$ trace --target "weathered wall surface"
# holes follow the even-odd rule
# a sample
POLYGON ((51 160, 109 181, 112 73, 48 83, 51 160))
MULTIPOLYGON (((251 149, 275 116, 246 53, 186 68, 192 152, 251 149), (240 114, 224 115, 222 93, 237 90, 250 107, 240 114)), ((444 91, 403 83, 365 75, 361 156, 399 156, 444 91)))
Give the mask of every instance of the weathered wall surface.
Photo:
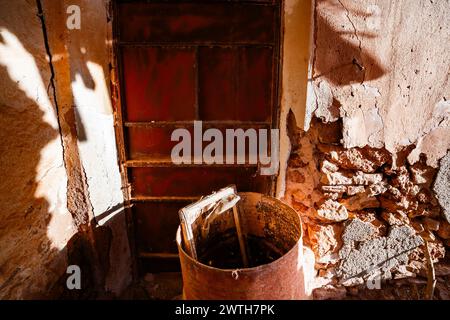
POLYGON ((0 298, 35 298, 56 297, 62 294, 66 297, 94 297, 99 294, 119 294, 131 281, 131 261, 124 214, 120 175, 117 160, 109 86, 111 30, 107 1, 0 1, 0 76, 3 84, 0 92, 1 160, 0 201, 0 298), (66 268, 68 264, 79 264, 82 274, 82 291, 65 292, 66 268), (69 30, 65 24, 69 15, 66 10, 69 5, 78 5, 81 10, 81 29, 69 30))
POLYGON ((0 264, 0 299, 13 298, 31 298, 46 297, 54 291, 54 285, 65 270, 67 262, 66 244, 76 231, 66 205, 66 191, 67 179, 63 159, 63 150, 54 100, 49 89, 51 74, 45 50, 41 23, 37 15, 37 7, 25 1, 0 1, 0 81, 2 87, 0 91, 0 264))
MULTIPOLYGON (((367 280, 411 277, 417 274, 425 275, 427 268, 425 240, 434 263, 443 258, 450 243, 450 226, 445 214, 450 186, 443 187, 449 178, 444 159, 440 161, 450 148, 450 104, 448 100, 450 48, 449 1, 383 1, 316 0, 313 7, 314 26, 312 34, 311 67, 305 115, 300 118, 296 112, 292 113, 288 128, 292 149, 287 171, 285 199, 301 213, 307 230, 306 241, 315 253, 318 286, 327 285, 340 288, 341 298, 345 296, 345 286, 365 285, 367 280)), ((437 295, 441 292, 438 284, 437 295)))
MULTIPOLYGON (((421 274, 427 269, 423 243, 427 240, 433 261, 443 258, 450 239, 448 188, 448 156, 442 160, 450 146, 449 93, 449 1, 387 1, 317 0, 312 7, 308 1, 286 0, 284 21, 285 31, 283 60, 282 137, 292 139, 281 143, 281 173, 287 167, 285 199, 301 213, 307 231, 305 240, 314 252, 319 284, 351 286, 377 276, 386 279, 421 274), (313 21, 311 57, 308 64, 309 40, 309 21, 313 21), (380 266, 374 271, 367 260, 376 261, 380 266), (311 68, 308 91, 306 87, 308 68, 311 68), (288 164, 282 158, 292 149, 288 164)), ((67 263, 79 263, 95 274, 96 282, 112 293, 118 293, 129 282, 130 264, 114 138, 112 107, 109 99, 110 25, 106 1, 42 1, 44 25, 39 20, 36 1, 0 1, 0 128, 1 146, 0 161, 0 298, 35 298, 61 291, 67 263), (78 5, 81 9, 81 30, 68 30, 66 26, 68 5, 78 5), (49 55, 46 51, 43 27, 47 30, 49 55), (49 58, 55 74, 52 78, 49 58)), ((281 180, 279 194, 285 191, 281 180)))
MULTIPOLYGON (((292 112, 299 123, 305 122, 305 107, 307 96, 307 80, 309 71, 310 59, 312 12, 311 1, 295 0, 284 0, 283 23, 283 31, 281 83, 280 126, 280 173, 286 172, 288 158, 291 150, 287 130, 288 113, 292 112)), ((277 184, 277 196, 280 197, 285 193, 285 174, 279 174, 277 184)))
POLYGON ((49 32, 49 44, 55 68, 56 91, 59 107, 65 109, 67 113, 74 115, 66 120, 68 127, 73 126, 72 130, 77 140, 77 149, 80 165, 83 171, 84 181, 92 212, 93 223, 97 226, 96 233, 107 245, 99 248, 100 255, 104 255, 106 276, 104 285, 107 290, 117 294, 131 281, 131 261, 128 243, 120 175, 115 140, 113 112, 109 90, 110 82, 109 78, 112 54, 111 19, 109 15, 109 1, 50 1, 43 1, 44 12, 49 32), (80 7, 81 17, 80 29, 68 29, 66 25, 68 15, 66 11, 71 4, 80 7))
POLYGON ((348 147, 362 147, 366 145, 379 148, 385 146, 388 151, 393 152, 415 143, 417 148, 410 157, 411 162, 417 161, 420 153, 426 153, 428 165, 436 166, 439 158, 443 157, 450 146, 449 119, 450 102, 447 97, 450 90, 448 61, 449 57, 448 43, 450 39, 450 27, 447 21, 450 6, 449 1, 361 1, 339 0, 316 0, 314 17, 315 23, 312 86, 313 95, 308 109, 325 122, 335 121, 340 117, 343 122, 343 146, 348 147), (438 142, 433 146, 428 145, 428 141, 438 142))

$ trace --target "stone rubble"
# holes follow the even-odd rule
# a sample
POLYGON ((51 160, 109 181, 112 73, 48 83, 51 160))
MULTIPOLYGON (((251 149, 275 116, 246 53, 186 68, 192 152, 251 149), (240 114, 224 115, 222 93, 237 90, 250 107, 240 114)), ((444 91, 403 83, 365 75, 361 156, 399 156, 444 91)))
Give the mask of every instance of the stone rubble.
POLYGON ((449 191, 450 181, 450 150, 445 157, 440 161, 440 168, 438 173, 434 184, 433 189, 436 194, 437 199, 439 203, 443 209, 443 214, 446 219, 450 224, 450 195, 449 191))
POLYGON ((315 254, 317 276, 315 284, 314 299, 341 299, 356 292, 369 281, 379 278, 382 282, 392 279, 414 279, 418 277, 426 277, 428 265, 425 254, 424 240, 428 241, 428 246, 432 259, 436 263, 443 259, 450 243, 450 225, 445 216, 446 199, 441 190, 448 190, 448 171, 440 172, 435 183, 437 169, 427 166, 424 157, 412 165, 406 160, 411 148, 406 148, 395 156, 382 148, 365 147, 345 149, 340 143, 341 137, 330 138, 338 132, 335 125, 323 123, 314 117, 308 132, 295 132, 293 139, 297 141, 296 148, 292 150, 287 172, 287 187, 285 200, 299 212, 305 226, 305 245, 309 246, 315 254))

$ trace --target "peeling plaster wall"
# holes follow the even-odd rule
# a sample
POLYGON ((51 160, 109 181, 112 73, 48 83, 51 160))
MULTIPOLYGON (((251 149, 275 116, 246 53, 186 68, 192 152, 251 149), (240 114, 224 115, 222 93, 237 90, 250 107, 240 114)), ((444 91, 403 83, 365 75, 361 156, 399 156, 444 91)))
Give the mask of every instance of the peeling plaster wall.
MULTIPOLYGON (((450 147, 450 104, 448 100, 450 47, 449 1, 387 1, 315 0, 313 4, 313 23, 310 65, 311 69, 303 112, 290 105, 286 131, 290 140, 291 152, 287 167, 285 201, 289 203, 301 214, 306 231, 304 242, 314 251, 316 278, 312 286, 324 288, 315 297, 326 298, 330 287, 336 290, 330 293, 343 299, 349 291, 357 295, 360 287, 349 289, 344 287, 361 286, 374 277, 382 281, 426 275, 427 266, 426 251, 430 251, 432 262, 437 263, 443 259, 450 245, 450 226, 445 215, 446 201, 450 186, 442 187, 447 178, 445 155, 450 147), (382 262, 379 266, 367 266, 368 258, 382 262), (404 253, 398 258, 392 259, 395 249, 404 253), (357 242, 346 241, 353 236, 361 237, 357 242), (348 272, 352 267, 356 273, 348 272)), ((305 79, 304 67, 297 65, 296 84, 305 79)), ((437 289, 437 295, 445 296, 445 289, 437 289)), ((295 68, 288 71, 294 75, 295 68)))
POLYGON ((315 110, 316 115, 327 122, 335 121, 340 117, 343 122, 343 145, 348 148, 368 146, 380 148, 384 146, 391 152, 395 152, 406 146, 413 144, 418 145, 408 159, 412 162, 418 161, 421 152, 426 153, 428 164, 434 167, 450 146, 449 122, 450 104, 448 95, 450 91, 449 74, 449 54, 450 26, 447 22, 450 11, 450 1, 387 1, 316 0, 314 19, 315 26, 312 82, 310 84, 313 95, 308 110, 315 110))
POLYGON ((55 286, 60 276, 65 273, 67 262, 67 243, 77 230, 67 209, 67 178, 63 158, 63 150, 58 123, 57 112, 50 85, 51 73, 45 49, 41 23, 37 15, 37 6, 26 1, 0 1, 0 114, 0 292, 0 299, 49 298, 62 290, 55 286))

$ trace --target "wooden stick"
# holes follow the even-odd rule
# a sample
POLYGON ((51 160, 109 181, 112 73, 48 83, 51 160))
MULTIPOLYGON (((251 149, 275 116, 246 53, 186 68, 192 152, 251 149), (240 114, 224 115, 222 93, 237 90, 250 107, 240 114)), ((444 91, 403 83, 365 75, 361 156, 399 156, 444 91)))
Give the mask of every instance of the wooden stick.
POLYGON ((426 297, 429 300, 433 300, 435 286, 437 281, 435 275, 434 263, 433 263, 429 249, 428 244, 428 243, 424 238, 425 246, 425 253, 428 264, 427 276, 426 297))
POLYGON ((242 258, 243 264, 246 269, 249 266, 247 252, 242 232, 242 231, 239 218, 239 214, 238 209, 236 204, 234 207, 233 205, 233 212, 236 229, 238 239, 242 258))

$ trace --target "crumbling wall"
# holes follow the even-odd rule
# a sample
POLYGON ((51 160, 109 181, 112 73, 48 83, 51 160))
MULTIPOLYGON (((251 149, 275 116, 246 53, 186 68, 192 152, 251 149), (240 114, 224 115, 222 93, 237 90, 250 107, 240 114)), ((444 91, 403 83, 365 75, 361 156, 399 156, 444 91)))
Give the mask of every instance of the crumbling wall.
POLYGON ((448 48, 449 26, 446 22, 449 9, 449 1, 381 1, 317 0, 315 4, 314 17, 314 40, 312 61, 313 67, 310 88, 312 94, 309 98, 308 111, 326 122, 331 122, 341 118, 343 123, 343 134, 342 143, 346 148, 369 146, 379 148, 384 147, 391 153, 415 143, 416 148, 409 157, 411 162, 417 161, 421 152, 426 153, 428 165, 436 166, 438 159, 445 155, 445 150, 450 148, 448 130, 448 112, 450 104, 447 96, 449 91, 448 68, 448 48), (441 140, 432 147, 425 142, 432 140, 441 140), (439 135, 441 139, 436 139, 435 135, 439 135))
POLYGON ((434 263, 443 258, 450 243, 450 226, 445 214, 448 206, 448 172, 442 159, 450 147, 450 104, 447 96, 450 91, 448 62, 450 57, 448 41, 450 27, 446 22, 450 9, 449 1, 378 1, 316 0, 314 4, 311 58, 311 70, 304 121, 291 112, 288 131, 292 148, 287 170, 285 199, 300 213, 307 230, 305 240, 314 252, 316 260, 317 286, 331 285, 335 287, 353 286, 377 279, 381 281, 425 274, 428 267, 425 252, 427 246, 434 263))

